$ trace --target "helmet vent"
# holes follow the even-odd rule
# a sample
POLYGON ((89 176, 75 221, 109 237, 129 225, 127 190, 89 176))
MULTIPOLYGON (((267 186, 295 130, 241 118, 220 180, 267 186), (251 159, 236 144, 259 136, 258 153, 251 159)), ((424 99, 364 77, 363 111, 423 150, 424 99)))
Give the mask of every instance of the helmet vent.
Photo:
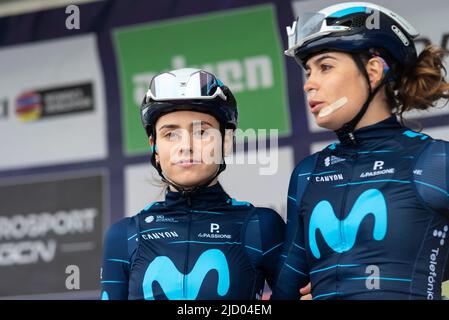
POLYGON ((361 16, 357 16, 352 18, 352 23, 351 27, 355 28, 359 28, 364 26, 366 18, 361 16))
POLYGON ((353 24, 352 19, 348 19, 350 20, 339 21, 337 24, 341 26, 352 27, 353 24))
POLYGON ((353 17, 341 20, 336 21, 332 23, 331 21, 330 25, 335 24, 335 25, 344 26, 352 28, 358 28, 363 27, 365 22, 365 18, 360 16, 353 16, 353 17))

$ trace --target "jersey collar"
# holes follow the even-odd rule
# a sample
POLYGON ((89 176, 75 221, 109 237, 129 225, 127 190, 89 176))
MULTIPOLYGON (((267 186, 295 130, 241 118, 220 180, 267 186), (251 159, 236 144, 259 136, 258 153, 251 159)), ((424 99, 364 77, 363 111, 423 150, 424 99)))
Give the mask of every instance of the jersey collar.
MULTIPOLYGON (((357 147, 357 145, 376 141, 381 140, 387 139, 395 135, 399 130, 404 128, 398 121, 394 114, 386 119, 372 125, 360 128, 354 131, 353 133, 357 143, 354 147, 357 147)), ((353 142, 340 140, 341 145, 348 146, 353 142)))
POLYGON ((224 190, 218 181, 217 183, 211 186, 204 188, 193 194, 189 196, 190 200, 183 196, 178 192, 171 191, 167 191, 165 201, 166 206, 176 207, 181 206, 191 207, 197 209, 205 209, 225 204, 230 198, 228 194, 224 190))

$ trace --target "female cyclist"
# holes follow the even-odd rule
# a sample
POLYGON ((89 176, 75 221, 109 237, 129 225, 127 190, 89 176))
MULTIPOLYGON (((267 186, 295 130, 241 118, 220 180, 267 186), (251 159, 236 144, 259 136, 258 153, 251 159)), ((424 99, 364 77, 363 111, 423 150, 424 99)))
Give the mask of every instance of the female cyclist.
POLYGON ((105 240, 101 282, 103 299, 183 299, 252 299, 261 298, 265 280, 271 285, 274 280, 284 237, 284 222, 276 212, 267 208, 256 208, 249 203, 236 201, 225 192, 217 180, 219 175, 225 168, 224 156, 232 147, 234 131, 237 125, 237 107, 235 98, 229 89, 211 73, 197 69, 180 69, 159 74, 153 78, 141 108, 141 120, 149 138, 152 164, 168 187, 164 201, 151 203, 135 216, 122 219, 110 227, 105 240))
POLYGON ((319 126, 336 132, 339 141, 302 160, 293 171, 289 187, 285 258, 272 297, 278 299, 298 299, 300 289, 310 281, 313 299, 441 299, 441 284, 449 248, 448 230, 449 222, 449 143, 412 130, 403 125, 402 113, 415 109, 426 110, 433 106, 438 99, 449 99, 449 85, 444 79, 443 50, 433 46, 426 47, 418 57, 413 40, 419 34, 405 19, 385 8, 370 3, 352 2, 327 7, 305 21, 298 19, 289 30, 289 47, 285 54, 293 57, 306 71, 307 80, 304 85, 310 110, 319 126))

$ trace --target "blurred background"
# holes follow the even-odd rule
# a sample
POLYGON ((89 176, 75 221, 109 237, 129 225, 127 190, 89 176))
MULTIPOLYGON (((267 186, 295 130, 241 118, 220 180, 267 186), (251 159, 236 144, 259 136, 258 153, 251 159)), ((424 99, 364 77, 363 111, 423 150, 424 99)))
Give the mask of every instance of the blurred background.
MULTIPOLYGON (((260 134, 257 145, 254 138, 241 139, 220 181, 233 198, 276 209, 285 220, 288 181, 295 164, 307 155, 320 150, 337 139, 334 134, 317 127, 307 110, 302 90, 303 73, 294 61, 282 54, 287 44, 285 29, 300 12, 315 11, 339 1, 312 0, 308 1, 219 0, 213 1, 77 0, 1 0, 0 5, 0 299, 97 299, 100 295, 100 269, 104 234, 110 225, 124 217, 135 215, 149 203, 161 199, 163 194, 156 171, 150 165, 147 139, 140 122, 138 107, 153 75, 165 70, 184 67, 201 67, 214 73, 233 90, 239 104, 241 130, 253 130, 260 134), (278 140, 269 135, 271 129, 277 129, 278 140), (80 281, 77 285, 74 279, 78 274, 80 281)), ((449 49, 449 3, 445 0, 412 1, 408 0, 371 0, 397 12, 410 21, 422 33, 415 43, 420 51, 430 41, 449 49)), ((408 114, 408 119, 420 121, 426 134, 449 141, 449 106, 428 112, 408 114)))

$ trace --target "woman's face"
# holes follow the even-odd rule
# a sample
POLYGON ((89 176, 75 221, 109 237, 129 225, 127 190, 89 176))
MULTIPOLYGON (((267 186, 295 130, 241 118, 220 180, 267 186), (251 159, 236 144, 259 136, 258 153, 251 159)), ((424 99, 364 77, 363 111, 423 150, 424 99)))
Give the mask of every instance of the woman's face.
POLYGON ((367 98, 368 94, 368 85, 363 75, 349 54, 338 52, 324 52, 311 57, 306 64, 306 74, 307 80, 304 85, 304 89, 307 95, 308 105, 317 122, 318 126, 332 130, 336 130, 355 116, 367 98))
MULTIPOLYGON (((157 148, 156 161, 160 163, 164 176, 179 185, 186 187, 193 187, 205 182, 209 178, 217 171, 222 159, 222 137, 219 128, 219 123, 216 118, 208 114, 192 111, 176 111, 167 114, 160 117, 156 123, 156 144, 157 148)), ((150 146, 153 142, 150 137, 150 146)))

